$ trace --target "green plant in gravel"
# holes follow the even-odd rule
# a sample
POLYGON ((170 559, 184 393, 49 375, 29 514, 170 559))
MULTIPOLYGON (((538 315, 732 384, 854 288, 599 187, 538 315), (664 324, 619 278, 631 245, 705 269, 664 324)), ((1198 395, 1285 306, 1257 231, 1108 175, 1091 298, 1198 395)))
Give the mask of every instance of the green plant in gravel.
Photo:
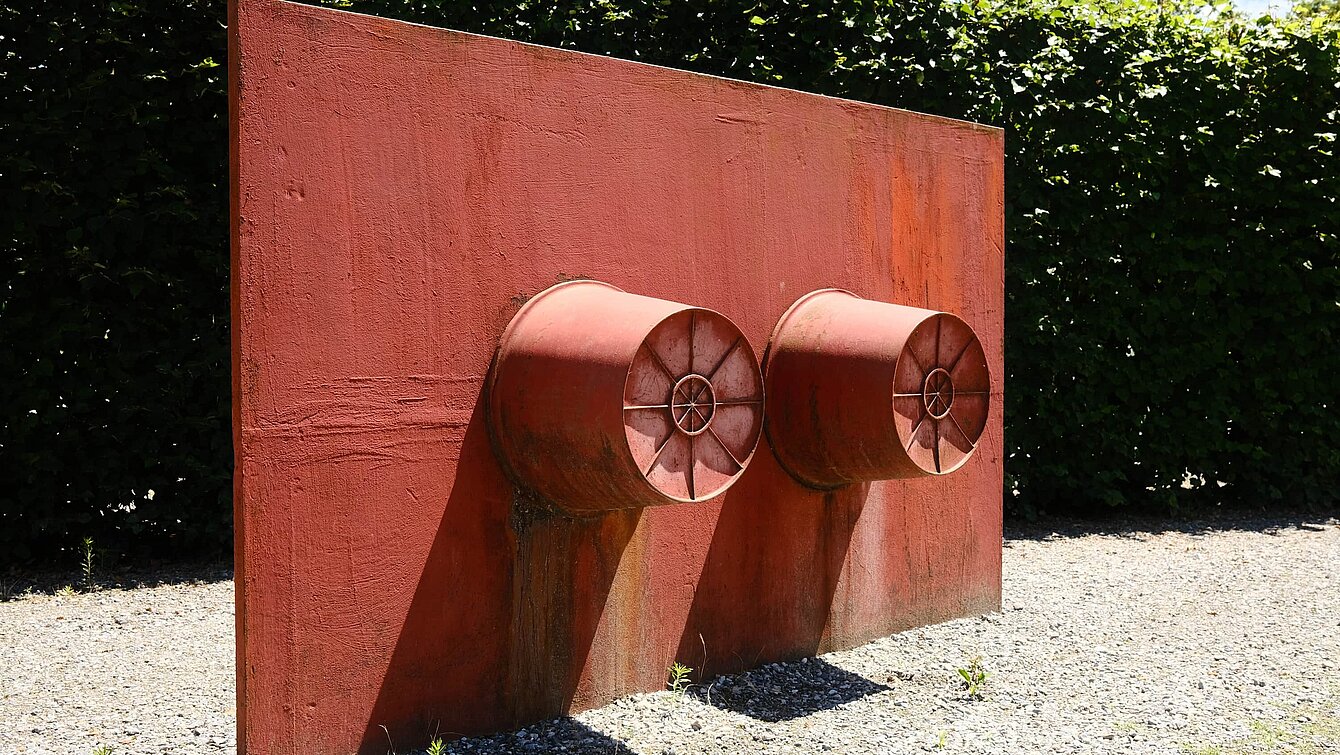
POLYGON ((667 684, 669 691, 677 696, 682 697, 692 685, 689 680, 694 669, 677 661, 668 669, 668 682, 667 684))
POLYGON ((72 597, 78 594, 73 586, 68 584, 61 587, 57 592, 58 595, 65 597, 72 597))
POLYGON ((1143 727, 1139 724, 1135 722, 1126 720, 1118 720, 1111 725, 1113 732, 1134 733, 1141 731, 1143 727))
POLYGON ((990 675, 983 666, 980 657, 973 657, 966 667, 956 669, 969 698, 977 700, 982 699, 983 688, 990 675))
POLYGON ((443 740, 438 737, 434 737, 431 741, 426 751, 426 755, 443 755, 446 751, 446 746, 443 740))
POLYGON ((1277 721, 1254 719, 1248 721, 1250 735, 1222 744, 1184 744, 1181 749, 1189 755, 1247 755, 1264 752, 1291 752, 1300 755, 1326 755, 1340 751, 1340 717, 1326 707, 1306 706, 1302 707, 1280 706, 1283 718, 1277 721))
POLYGON ((92 755, 112 755, 114 751, 112 747, 107 745, 102 745, 97 747, 92 751, 92 755))
POLYGON ((1296 738, 1294 734, 1282 725, 1267 721, 1254 719, 1249 722, 1253 739, 1271 751, 1279 751, 1285 742, 1296 738))
POLYGON ((81 546, 81 559, 80 566, 83 590, 92 591, 97 589, 97 575, 96 570, 97 554, 95 553, 93 540, 89 537, 84 537, 81 546))

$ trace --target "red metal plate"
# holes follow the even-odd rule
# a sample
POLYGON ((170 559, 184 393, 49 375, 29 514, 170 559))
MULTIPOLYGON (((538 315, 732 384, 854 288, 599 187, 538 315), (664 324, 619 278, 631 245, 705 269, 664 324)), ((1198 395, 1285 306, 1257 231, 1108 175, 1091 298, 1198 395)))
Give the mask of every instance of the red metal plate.
MULTIPOLYGON (((993 375, 1003 374, 1003 136, 997 129, 903 111, 273 0, 230 2, 230 51, 239 752, 257 755, 369 752, 422 748, 434 732, 476 733, 509 728, 665 685, 664 669, 679 660, 707 676, 846 647, 908 627, 999 607, 1002 475, 1001 380, 972 458, 954 473, 848 485, 824 492, 803 486, 760 450, 726 492, 698 503, 601 510, 609 498, 671 500, 648 484, 633 461, 625 424, 629 368, 656 325, 693 304, 727 315, 759 353, 782 313, 804 292, 839 285, 868 299, 956 313, 978 333, 993 375), (504 329, 528 299, 573 276, 597 278, 672 306, 653 312, 605 357, 600 401, 585 383, 533 362, 536 372, 572 389, 573 428, 598 428, 611 456, 627 462, 629 489, 601 489, 611 478, 574 444, 537 446, 536 458, 589 498, 585 516, 536 516, 491 444, 487 378, 504 329)), ((584 333, 630 325, 626 309, 587 319, 584 333)), ((892 375, 870 394, 890 414, 892 375)), ((599 440, 583 439, 581 448, 605 453, 599 440)))

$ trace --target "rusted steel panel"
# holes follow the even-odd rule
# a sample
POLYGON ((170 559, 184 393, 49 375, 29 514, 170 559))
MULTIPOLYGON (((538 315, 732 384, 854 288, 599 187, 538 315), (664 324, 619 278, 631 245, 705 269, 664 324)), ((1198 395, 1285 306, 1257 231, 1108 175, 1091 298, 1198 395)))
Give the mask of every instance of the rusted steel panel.
POLYGON ((597 281, 572 281, 549 288, 523 306, 504 331, 488 389, 490 428, 500 459, 518 485, 546 504, 578 515, 680 502, 700 502, 721 494, 746 469, 762 430, 763 389, 757 361, 746 338, 732 322, 716 312, 629 293, 597 281))
MULTIPOLYGON (((957 121, 271 0, 236 0, 230 10, 234 384, 239 749, 253 755, 386 752, 388 731, 398 751, 420 745, 434 732, 476 733, 507 728, 663 685, 666 666, 678 659, 709 675, 845 647, 914 625, 996 609, 1000 598, 1001 388, 997 377, 976 449, 954 474, 852 483, 825 492, 799 483, 761 446, 727 490, 706 500, 569 516, 534 505, 491 448, 486 380, 501 337, 525 303, 561 281, 597 278, 634 295, 721 313, 760 355, 782 314, 805 292, 838 286, 868 300, 954 313, 978 335, 991 376, 1003 376, 1003 166, 1001 132, 957 121)), ((620 418, 638 393, 625 353, 604 385, 618 390, 595 409, 620 418)), ((704 444, 699 412, 671 416, 704 444)), ((683 333, 685 310, 666 310, 666 334, 683 333)), ((626 328, 619 316, 600 316, 587 331, 626 328)), ((680 397, 704 388, 690 379, 680 397)))
POLYGON ((821 490, 858 482, 947 474, 968 462, 986 426, 990 404, 990 382, 986 355, 978 338, 964 321, 952 314, 862 299, 847 291, 830 289, 811 292, 797 301, 780 319, 766 351, 767 438, 783 467, 803 483, 821 490))

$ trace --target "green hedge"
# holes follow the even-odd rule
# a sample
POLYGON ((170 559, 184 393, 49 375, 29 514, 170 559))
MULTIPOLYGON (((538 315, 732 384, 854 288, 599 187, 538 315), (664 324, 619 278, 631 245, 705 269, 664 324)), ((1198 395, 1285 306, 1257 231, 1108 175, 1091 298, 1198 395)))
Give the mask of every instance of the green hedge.
POLYGON ((119 551, 135 543, 147 548, 218 549, 231 539, 231 453, 228 329, 227 152, 224 6, 223 2, 0 1, 0 124, 0 246, 4 246, 0 320, 0 561, 56 557, 86 534, 119 551))
MULTIPOLYGON (((1007 505, 1014 514, 1089 512, 1115 506, 1165 511, 1225 504, 1334 506, 1340 473, 1340 351, 1331 342, 1340 320, 1336 139, 1340 129, 1340 35, 1329 22, 1238 18, 1219 11, 1172 12, 1144 3, 937 3, 663 0, 462 3, 440 0, 345 0, 340 7, 993 123, 1007 129, 1007 505)), ((226 546, 230 530, 225 84, 223 2, 48 2, 25 8, 0 0, 0 30, 6 46, 0 95, 8 105, 0 138, 5 288, 0 293, 0 471, 0 555, 44 557, 88 534, 111 547, 196 552, 226 546)))

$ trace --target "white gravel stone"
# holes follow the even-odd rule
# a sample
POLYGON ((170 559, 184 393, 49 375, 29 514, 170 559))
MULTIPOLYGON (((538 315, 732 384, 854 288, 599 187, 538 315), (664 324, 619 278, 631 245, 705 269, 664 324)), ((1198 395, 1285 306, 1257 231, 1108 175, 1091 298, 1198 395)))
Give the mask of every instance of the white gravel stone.
MULTIPOLYGON (((913 630, 842 652, 702 682, 681 697, 664 692, 624 699, 604 708, 527 727, 523 732, 451 742, 448 752, 662 754, 731 753, 1167 753, 1171 754, 1340 753, 1340 520, 1311 518, 1288 521, 1218 520, 1152 534, 1135 526, 1108 534, 1036 531, 1012 532, 1004 551, 1004 603, 1002 613, 913 630), (989 674, 980 700, 968 699, 957 672, 977 656, 989 674)), ((120 753, 214 753, 235 751, 232 583, 205 575, 202 581, 71 595, 37 593, 0 603, 0 753, 90 753, 103 744, 120 753)))

